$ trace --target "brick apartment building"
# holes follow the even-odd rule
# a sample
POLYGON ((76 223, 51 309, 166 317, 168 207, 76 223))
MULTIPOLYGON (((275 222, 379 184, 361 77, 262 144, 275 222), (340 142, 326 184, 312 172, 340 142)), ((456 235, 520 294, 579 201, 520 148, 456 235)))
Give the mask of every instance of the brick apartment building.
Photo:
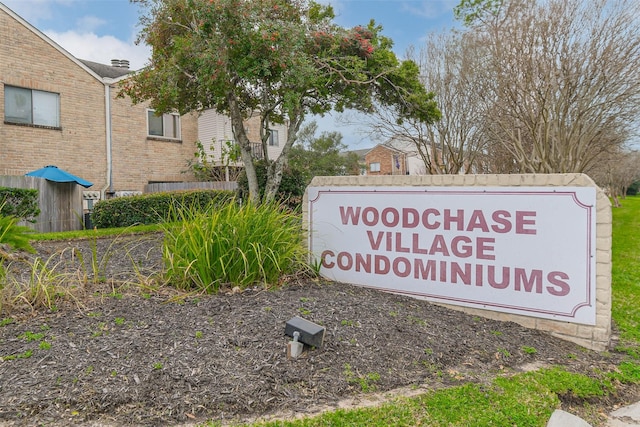
POLYGON ((119 83, 129 72, 126 62, 109 65, 103 65, 77 59, 9 9, 0 2, 0 114, 3 119, 0 123, 0 175, 21 175, 52 163, 95 184, 90 190, 101 192, 101 197, 119 191, 141 191, 148 182, 187 181, 194 178, 183 172, 187 160, 193 156, 197 135, 197 119, 196 115, 155 117, 144 104, 134 105, 126 98, 116 98, 119 83))
POLYGON ((403 151, 388 145, 382 144, 378 144, 365 155, 366 166, 367 164, 366 173, 368 175, 408 175, 407 154, 403 151))
MULTIPOLYGON (((229 120, 211 111, 184 115, 168 114, 158 117, 144 103, 135 105, 127 98, 117 98, 119 85, 130 73, 127 61, 114 60, 108 65, 77 59, 0 2, 0 130, 0 175, 20 175, 53 164, 93 183, 89 190, 103 198, 122 192, 141 192, 147 183, 194 181, 194 176, 188 172, 187 162, 194 159, 197 141, 201 140, 205 146, 232 135, 229 120)), ((286 128, 280 125, 269 140, 269 154, 273 158, 281 152, 281 146, 286 140, 286 128)), ((259 129, 254 122, 257 118, 246 123, 252 140, 259 141, 259 129)), ((219 156, 219 151, 213 149, 212 156, 219 156)))

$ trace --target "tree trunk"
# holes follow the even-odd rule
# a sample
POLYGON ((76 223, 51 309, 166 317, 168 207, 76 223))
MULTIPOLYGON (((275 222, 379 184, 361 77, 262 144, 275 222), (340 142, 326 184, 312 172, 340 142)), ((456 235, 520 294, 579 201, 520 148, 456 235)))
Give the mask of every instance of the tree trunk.
POLYGON ((282 179, 283 169, 287 161, 290 149, 297 138, 297 134, 304 119, 304 115, 303 110, 298 106, 290 115, 290 119, 287 134, 287 140, 278 158, 272 163, 268 165, 267 172, 267 179, 263 201, 267 202, 275 199, 277 193, 282 179))
POLYGON ((249 190, 249 200, 254 203, 259 203, 260 197, 259 187, 251 148, 251 143, 248 138, 244 126, 244 118, 233 93, 229 93, 228 98, 230 117, 234 135, 241 149, 241 157, 243 161, 247 178, 249 190))

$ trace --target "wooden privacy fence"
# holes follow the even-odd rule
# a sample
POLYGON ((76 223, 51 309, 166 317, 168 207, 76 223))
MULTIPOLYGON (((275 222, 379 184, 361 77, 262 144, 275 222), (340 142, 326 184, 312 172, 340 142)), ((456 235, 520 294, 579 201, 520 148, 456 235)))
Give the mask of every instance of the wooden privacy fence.
POLYGON ((145 193, 165 192, 183 190, 204 189, 227 190, 235 190, 239 187, 236 181, 217 181, 213 182, 186 182, 164 183, 154 183, 145 185, 144 192, 145 193))
POLYGON ((63 183, 51 182, 41 178, 22 176, 0 176, 0 187, 32 189, 38 190, 38 204, 41 211, 40 215, 36 217, 36 223, 31 223, 23 221, 19 224, 27 226, 38 232, 53 232, 79 230, 83 228, 83 213, 82 192, 83 188, 75 183, 63 183))

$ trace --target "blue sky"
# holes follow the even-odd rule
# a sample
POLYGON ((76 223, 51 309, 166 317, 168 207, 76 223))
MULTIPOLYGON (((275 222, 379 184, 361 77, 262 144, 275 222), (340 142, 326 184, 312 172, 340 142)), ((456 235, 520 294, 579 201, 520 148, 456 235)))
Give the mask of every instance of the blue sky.
MULTIPOLYGON (((140 7, 125 0, 0 0, 4 4, 78 58, 108 64, 113 59, 128 59, 133 70, 145 66, 149 51, 148 47, 135 45, 140 7)), ((383 33, 394 40, 396 54, 402 58, 408 47, 412 45, 419 49, 428 33, 446 31, 459 24, 454 20, 452 11, 458 0, 322 0, 320 2, 332 4, 337 15, 336 23, 345 27, 367 24, 372 18, 384 28, 383 33)), ((357 137, 357 129, 352 126, 336 126, 334 117, 326 117, 318 120, 321 130, 337 130, 343 134, 345 143, 354 148, 367 148, 375 144, 357 137)))

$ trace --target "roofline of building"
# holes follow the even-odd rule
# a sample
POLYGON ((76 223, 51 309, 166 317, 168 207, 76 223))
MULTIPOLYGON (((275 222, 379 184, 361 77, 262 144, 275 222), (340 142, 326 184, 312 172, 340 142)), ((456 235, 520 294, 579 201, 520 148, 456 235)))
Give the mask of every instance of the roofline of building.
POLYGON ((365 156, 378 147, 382 146, 383 147, 391 151, 401 154, 409 154, 407 151, 401 150, 386 144, 387 143, 379 143, 370 149, 364 154, 365 156))
POLYGON ((37 36, 57 50, 93 77, 101 83, 106 84, 111 82, 104 79, 89 68, 78 59, 47 36, 27 21, 1 2, 0 3, 0 9, 5 12, 37 36))

